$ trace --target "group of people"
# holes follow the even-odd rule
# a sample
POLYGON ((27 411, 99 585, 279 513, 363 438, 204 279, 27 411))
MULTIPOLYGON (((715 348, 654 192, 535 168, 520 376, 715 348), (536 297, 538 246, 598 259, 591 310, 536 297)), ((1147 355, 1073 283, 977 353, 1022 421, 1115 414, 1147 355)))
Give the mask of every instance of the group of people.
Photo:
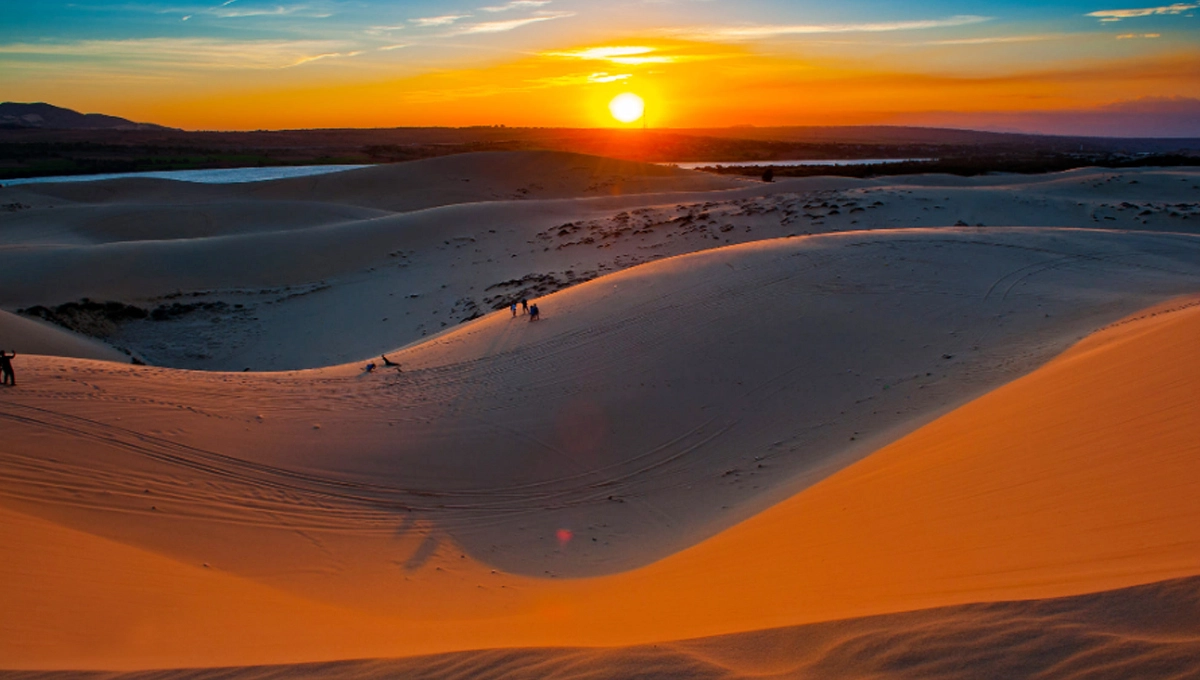
MULTIPOLYGON (((390 359, 385 355, 381 355, 382 362, 385 367, 395 367, 397 372, 401 372, 401 364, 390 359)), ((370 373, 375 371, 379 366, 374 362, 370 362, 365 367, 365 372, 370 373)))
POLYGON ((11 361, 16 355, 15 351, 11 352, 4 350, 0 350, 0 378, 2 378, 2 384, 15 386, 15 373, 11 361))
MULTIPOLYGON (((528 314, 530 321, 536 321, 540 319, 540 311, 536 303, 530 304, 527 299, 523 298, 519 302, 522 309, 522 314, 528 314)), ((514 301, 510 306, 513 319, 517 316, 517 310, 518 302, 514 301)))
MULTIPOLYGON (((512 302, 510 308, 513 318, 517 317, 517 308, 519 303, 522 309, 522 314, 528 314, 530 322, 540 320, 540 310, 536 303, 530 303, 527 299, 523 298, 521 300, 512 302)), ((385 367, 394 367, 400 372, 400 364, 393 361, 385 356, 380 356, 385 367)), ((367 373, 373 373, 379 366, 374 362, 369 362, 363 370, 367 373)), ((3 366, 9 366, 7 359, 2 359, 3 366)), ((11 368, 6 368, 6 376, 11 368)))

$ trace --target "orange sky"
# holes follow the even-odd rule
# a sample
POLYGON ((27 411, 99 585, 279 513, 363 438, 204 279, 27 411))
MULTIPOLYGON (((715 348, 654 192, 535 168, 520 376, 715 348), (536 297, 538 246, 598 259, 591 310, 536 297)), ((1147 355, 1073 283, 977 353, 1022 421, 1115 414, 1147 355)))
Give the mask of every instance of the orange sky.
POLYGON ((863 0, 824 10, 814 3, 781 4, 755 0, 736 10, 713 2, 640 3, 637 13, 620 14, 570 0, 535 0, 445 12, 447 5, 403 1, 386 7, 403 15, 385 19, 381 5, 368 16, 353 15, 350 4, 333 0, 293 6, 234 0, 201 11, 173 2, 151 2, 153 13, 113 4, 108 15, 64 3, 57 12, 18 9, 12 27, 0 30, 0 88, 11 101, 39 101, 191 129, 505 125, 516 126, 620 126, 608 113, 607 101, 628 90, 646 99, 649 125, 656 127, 920 122, 926 114, 1076 111, 1148 98, 1200 99, 1200 52, 1194 13, 1180 4, 1141 10, 1080 11, 1072 2, 1052 3, 1039 13, 1020 2, 980 2, 978 15, 955 14, 945 2, 914 3, 883 18, 863 0), (104 28, 121 16, 132 29, 104 28), (62 36, 54 20, 74 28, 62 36))

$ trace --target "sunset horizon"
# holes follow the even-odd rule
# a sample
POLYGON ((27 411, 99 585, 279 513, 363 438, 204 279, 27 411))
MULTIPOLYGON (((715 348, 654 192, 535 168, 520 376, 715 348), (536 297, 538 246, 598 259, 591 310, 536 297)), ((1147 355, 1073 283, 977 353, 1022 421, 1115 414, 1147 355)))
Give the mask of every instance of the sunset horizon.
POLYGON ((642 96, 652 114, 644 123, 659 128, 806 125, 907 125, 1054 133, 1091 118, 1171 119, 1164 136, 1200 135, 1178 121, 1200 111, 1200 41, 1195 2, 1142 7, 1134 3, 983 3, 968 14, 946 2, 879 5, 863 1, 832 6, 762 1, 732 7, 716 2, 622 2, 601 7, 575 0, 518 0, 501 4, 467 3, 451 12, 442 3, 233 2, 148 2, 139 5, 43 3, 12 8, 0 35, 0 84, 11 101, 37 101, 190 130, 231 130, 505 125, 513 127, 619 127, 604 108, 611 98, 627 90, 642 96))

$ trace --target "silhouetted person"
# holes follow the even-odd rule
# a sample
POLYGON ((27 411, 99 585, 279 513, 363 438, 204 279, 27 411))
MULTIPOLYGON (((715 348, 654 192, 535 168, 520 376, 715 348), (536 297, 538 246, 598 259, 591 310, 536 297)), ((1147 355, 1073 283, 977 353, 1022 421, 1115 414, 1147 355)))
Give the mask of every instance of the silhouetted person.
POLYGON ((384 366, 389 367, 399 367, 400 364, 389 359, 384 355, 380 355, 383 362, 384 366))
POLYGON ((514 302, 510 304, 510 309, 513 317, 515 318, 516 314, 517 304, 518 303, 514 302))
POLYGON ((774 173, 772 168, 768 167, 762 175, 762 181, 768 183, 773 182, 774 173))
POLYGON ((537 304, 535 303, 529 308, 530 322, 535 321, 540 319, 540 312, 537 304))
POLYGON ((16 355, 15 351, 10 353, 0 349, 0 374, 2 374, 2 384, 15 386, 15 373, 11 361, 16 355))
POLYGON ((523 298, 520 300, 522 308, 522 314, 527 314, 530 310, 529 304, 527 299, 523 298))
POLYGON ((374 372, 377 366, 374 362, 372 362, 367 364, 364 370, 368 373, 374 372))

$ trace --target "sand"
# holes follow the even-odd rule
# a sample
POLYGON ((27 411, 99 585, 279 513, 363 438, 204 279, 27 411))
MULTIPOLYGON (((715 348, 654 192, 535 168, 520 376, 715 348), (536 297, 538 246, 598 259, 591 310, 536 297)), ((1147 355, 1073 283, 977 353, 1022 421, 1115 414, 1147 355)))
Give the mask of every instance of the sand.
MULTIPOLYGON (((281 665, 237 674, 308 673, 450 677, 605 677, 650 668, 680 677, 1036 675, 1194 672, 1196 567, 1200 553, 1195 403, 1200 366, 1189 349, 1200 328, 1200 239, 1169 210, 1096 229, 1063 218, 1127 199, 1174 206, 1192 174, 1147 169, 1116 182, 1087 171, 1049 177, 759 184, 698 194, 694 186, 667 186, 670 193, 449 205, 281 231, 222 226, 218 235, 103 241, 84 223, 60 222, 76 243, 35 243, 33 222, 0 223, 3 262, 43 273, 74 262, 40 288, 5 272, 4 299, 42 305, 91 296, 128 302, 221 301, 232 307, 235 285, 320 286, 276 293, 250 310, 285 372, 200 372, 81 359, 20 357, 21 387, 3 392, 0 491, 0 669, 127 669, 281 665), (535 324, 502 310, 382 344, 401 369, 362 370, 393 329, 350 322, 388 289, 406 281, 418 301, 452 285, 478 290, 515 271, 556 272, 597 270, 537 299, 545 317, 535 324), (906 201, 952 188, 960 210, 978 203, 1025 218, 996 228, 936 225, 906 201), (764 239, 806 209, 826 217, 796 221, 814 234, 764 239), (828 217, 833 201, 872 205, 875 192, 895 205, 828 217), (524 239, 530 264, 489 261, 524 239), (608 254, 667 242, 642 264, 608 254), (1110 615, 1116 602, 1157 612, 1153 619, 1110 615), (350 364, 325 360, 346 343, 364 353, 350 364), (404 266, 381 262, 403 242, 404 266), (1060 638, 1029 638, 1049 626, 1060 638)), ((121 332, 172 347, 210 327, 214 354, 239 337, 235 312, 207 310, 121 332)))
MULTIPOLYGON (((293 665, 114 673, 71 673, 69 677, 93 680, 140 680, 244 678, 496 678, 529 677, 575 680, 611 678, 849 678, 872 677, 931 678, 992 677, 1185 677, 1194 670, 1198 647, 1196 622, 1200 615, 1197 579, 1191 578, 1068 598, 969 605, 642 646, 609 648, 525 648, 479 651, 391 660, 346 661, 293 665)), ((37 679, 68 677, 63 674, 12 673, 7 677, 37 679)))
POLYGON ((54 306, 83 299, 114 300, 152 310, 182 303, 220 305, 164 317, 164 321, 127 323, 105 341, 155 365, 204 370, 270 371, 314 368, 361 360, 429 337, 477 315, 501 308, 516 296, 537 297, 601 275, 680 254, 772 238, 866 229, 967 226, 1071 227, 1195 233, 1200 224, 1199 179, 1187 170, 1077 171, 1052 175, 963 178, 930 176, 857 180, 842 178, 795 179, 768 184, 567 154, 500 153, 449 157, 317 177, 247 185, 198 185, 158 179, 0 188, 0 204, 29 207, 0 215, 0 308, 11 311, 36 305, 54 306), (524 185, 537 185, 528 195, 514 193, 524 185))
POLYGON ((61 327, 40 320, 23 317, 9 312, 0 311, 0 349, 21 354, 31 354, 92 359, 120 362, 128 362, 130 357, 108 345, 93 338, 74 333, 61 327))

